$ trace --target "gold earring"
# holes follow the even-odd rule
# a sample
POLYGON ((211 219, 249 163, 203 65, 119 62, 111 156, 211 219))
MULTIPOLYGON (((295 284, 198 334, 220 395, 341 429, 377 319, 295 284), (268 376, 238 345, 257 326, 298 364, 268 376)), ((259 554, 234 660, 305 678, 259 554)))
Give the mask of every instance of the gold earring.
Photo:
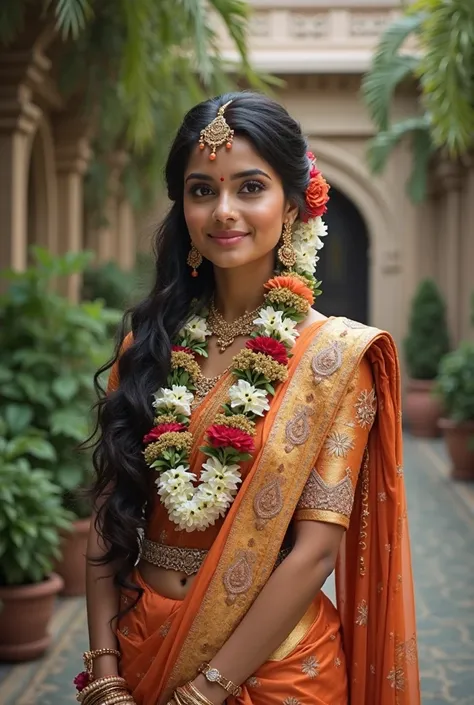
POLYGON ((292 225, 286 221, 283 225, 282 236, 282 244, 277 253, 279 260, 284 267, 289 268, 293 267, 296 263, 296 254, 293 248, 292 241, 292 225))
POLYGON ((188 254, 187 261, 188 266, 192 268, 191 276, 196 277, 198 276, 198 270, 197 272, 198 267, 202 264, 202 256, 198 249, 197 249, 193 243, 190 250, 188 254))

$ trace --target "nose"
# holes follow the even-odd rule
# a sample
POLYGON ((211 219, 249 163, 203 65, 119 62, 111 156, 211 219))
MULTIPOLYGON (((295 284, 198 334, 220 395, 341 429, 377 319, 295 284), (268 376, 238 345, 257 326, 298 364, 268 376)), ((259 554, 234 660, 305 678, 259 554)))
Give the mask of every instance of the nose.
POLYGON ((228 221, 236 221, 238 218, 232 199, 229 193, 222 191, 213 213, 213 217, 216 222, 225 223, 228 221))

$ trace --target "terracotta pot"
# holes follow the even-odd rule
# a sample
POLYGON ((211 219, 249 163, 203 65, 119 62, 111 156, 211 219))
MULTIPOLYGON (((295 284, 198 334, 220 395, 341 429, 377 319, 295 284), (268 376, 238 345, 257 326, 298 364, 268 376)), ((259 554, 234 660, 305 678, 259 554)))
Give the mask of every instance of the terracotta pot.
POLYGON ((63 582, 61 577, 53 573, 47 580, 36 584, 20 586, 0 586, 0 661, 27 661, 41 656, 50 645, 51 637, 48 633, 48 626, 53 614, 54 604, 56 596, 63 587, 63 582))
POLYGON ((435 437, 439 435, 438 421, 442 413, 442 408, 441 403, 432 393, 435 382, 432 380, 420 380, 410 379, 407 384, 404 405, 404 416, 408 423, 409 429, 412 435, 420 437, 435 437))
POLYGON ((474 481, 474 421, 457 423, 449 419, 441 418, 439 423, 452 463, 451 475, 454 480, 474 481))
POLYGON ((75 596, 84 595, 86 590, 86 562, 87 542, 91 518, 73 521, 72 530, 64 533, 61 545, 62 558, 55 566, 55 570, 64 580, 63 596, 75 596))

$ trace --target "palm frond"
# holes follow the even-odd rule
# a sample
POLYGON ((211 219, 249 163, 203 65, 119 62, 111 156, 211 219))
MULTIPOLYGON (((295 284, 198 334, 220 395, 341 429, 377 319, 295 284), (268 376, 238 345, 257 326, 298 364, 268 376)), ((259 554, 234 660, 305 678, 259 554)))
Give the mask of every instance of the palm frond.
POLYGON ((44 4, 46 9, 54 3, 54 12, 57 28, 61 33, 64 39, 71 37, 76 40, 92 15, 92 8, 89 0, 53 0, 46 0, 44 4))
POLYGON ((407 78, 414 75, 419 63, 419 59, 412 56, 396 56, 386 63, 374 64, 369 72, 362 79, 362 95, 370 114, 372 120, 379 131, 388 129, 391 102, 397 87, 407 78))
POLYGON ((420 203, 425 199, 427 194, 428 174, 429 165, 431 158, 436 151, 427 122, 425 129, 418 129, 413 131, 412 138, 412 166, 411 173, 406 186, 406 190, 413 203, 420 203))
POLYGON ((414 34, 418 35, 420 31, 425 17, 425 12, 411 12, 403 15, 395 20, 385 29, 376 49, 372 61, 372 67, 380 64, 384 65, 391 62, 398 54, 403 45, 410 35, 414 34))
POLYGON ((426 15, 421 36, 422 47, 424 51, 419 68, 419 73, 423 94, 423 103, 432 120, 432 137, 437 146, 446 148, 451 157, 456 158, 470 149, 474 143, 474 2, 467 0, 424 0, 419 4, 429 6, 430 12, 426 15))
POLYGON ((378 133, 369 143, 367 155, 369 166, 373 173, 381 173, 384 169, 390 155, 401 140, 412 133, 417 130, 425 131, 429 129, 429 125, 426 116, 418 116, 396 122, 387 129, 378 133))

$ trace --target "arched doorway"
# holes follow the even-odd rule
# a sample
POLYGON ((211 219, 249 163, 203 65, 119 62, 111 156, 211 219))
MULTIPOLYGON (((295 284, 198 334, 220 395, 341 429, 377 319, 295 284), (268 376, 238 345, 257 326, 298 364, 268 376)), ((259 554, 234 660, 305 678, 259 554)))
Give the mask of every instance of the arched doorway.
POLYGON ((318 263, 316 275, 318 280, 322 280, 322 295, 317 297, 316 308, 325 315, 345 316, 363 323, 369 323, 369 264, 368 260, 369 242, 366 224, 355 204, 341 192, 332 187, 330 193, 330 199, 324 219, 328 227, 328 234, 324 241, 324 247, 319 253, 320 259, 318 263))

